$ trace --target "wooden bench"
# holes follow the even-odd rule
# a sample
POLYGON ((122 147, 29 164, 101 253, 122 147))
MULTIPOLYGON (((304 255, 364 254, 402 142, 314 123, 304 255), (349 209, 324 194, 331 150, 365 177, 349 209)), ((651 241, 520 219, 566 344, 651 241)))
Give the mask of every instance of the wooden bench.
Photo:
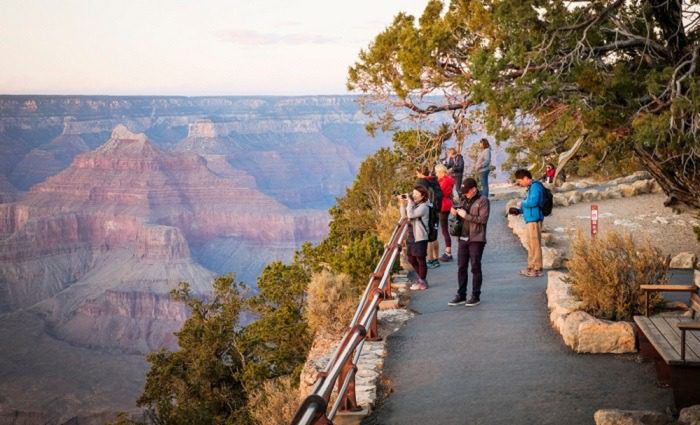
POLYGON ((700 315, 700 299, 699 288, 694 285, 642 285, 641 289, 645 294, 646 303, 644 316, 635 316, 634 320, 640 331, 639 340, 642 357, 655 361, 658 383, 663 386, 670 386, 673 390, 675 406, 679 409, 700 403, 700 321, 696 321, 700 315), (686 292, 690 293, 689 307, 692 312, 692 317, 680 316, 649 316, 649 297, 652 292, 686 292))

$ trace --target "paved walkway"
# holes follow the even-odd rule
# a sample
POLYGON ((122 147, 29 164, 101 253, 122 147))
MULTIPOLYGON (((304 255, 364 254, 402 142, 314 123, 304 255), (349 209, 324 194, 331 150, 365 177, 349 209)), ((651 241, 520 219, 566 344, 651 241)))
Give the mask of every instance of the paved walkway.
POLYGON ((529 279, 518 276, 518 272, 526 262, 526 253, 507 227, 501 212, 504 208, 503 202, 494 202, 488 229, 488 242, 484 255, 484 281, 481 305, 474 307, 446 306, 456 291, 456 261, 428 271, 430 290, 413 294, 410 307, 419 313, 399 331, 389 337, 385 373, 393 385, 393 394, 363 423, 372 424, 592 424, 594 411, 603 408, 664 410, 673 403, 671 391, 655 387, 653 365, 637 362, 637 355, 584 355, 571 352, 549 325, 545 294, 546 278, 529 279))

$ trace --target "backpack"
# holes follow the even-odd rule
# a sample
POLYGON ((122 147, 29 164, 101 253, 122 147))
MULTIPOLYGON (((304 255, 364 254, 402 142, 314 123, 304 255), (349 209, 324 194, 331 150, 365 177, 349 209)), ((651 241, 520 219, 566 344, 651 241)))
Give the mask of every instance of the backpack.
POLYGON ((421 223, 428 234, 428 242, 432 242, 437 240, 438 236, 439 220, 439 214, 436 209, 432 206, 428 205, 429 211, 428 218, 428 224, 427 228, 426 228, 422 218, 419 219, 421 223))
POLYGON ((550 216, 553 208, 553 196, 552 192, 548 188, 543 185, 543 202, 540 208, 544 216, 550 216))

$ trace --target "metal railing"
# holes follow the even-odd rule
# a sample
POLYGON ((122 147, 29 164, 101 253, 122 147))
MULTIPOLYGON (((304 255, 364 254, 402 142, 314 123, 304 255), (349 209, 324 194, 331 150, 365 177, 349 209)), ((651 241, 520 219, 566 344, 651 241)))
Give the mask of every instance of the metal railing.
POLYGON ((379 262, 370 277, 358 307, 348 328, 334 352, 328 365, 318 376, 310 394, 299 407, 291 425, 330 425, 338 411, 358 411, 362 409, 357 403, 355 393, 355 375, 357 371, 357 365, 365 340, 379 340, 377 321, 377 314, 381 300, 392 298, 390 281, 393 265, 399 254, 401 245, 407 234, 407 219, 402 219, 396 225, 379 262), (338 389, 337 397, 329 411, 328 406, 335 385, 338 389))

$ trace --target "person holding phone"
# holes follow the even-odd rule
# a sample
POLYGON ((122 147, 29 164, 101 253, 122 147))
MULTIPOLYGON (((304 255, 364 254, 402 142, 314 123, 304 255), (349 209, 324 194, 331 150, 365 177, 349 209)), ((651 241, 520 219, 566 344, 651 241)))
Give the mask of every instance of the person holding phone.
POLYGON ((480 304, 481 289, 483 280, 481 262, 486 242, 486 232, 490 209, 489 200, 478 191, 476 179, 466 178, 461 187, 460 191, 464 196, 458 205, 456 205, 449 211, 463 221, 462 232, 458 240, 458 291, 453 300, 447 303, 452 306, 464 304, 470 307, 480 304), (472 276, 472 290, 471 295, 467 301, 468 272, 470 264, 472 276))
POLYGON ((409 262, 414 269, 417 275, 417 281, 409 288, 412 290, 424 290, 428 288, 428 284, 426 280, 427 274, 426 255, 427 257, 429 215, 428 200, 428 191, 424 186, 416 185, 413 190, 411 196, 404 194, 398 196, 401 217, 409 219, 407 243, 407 257, 409 262))

